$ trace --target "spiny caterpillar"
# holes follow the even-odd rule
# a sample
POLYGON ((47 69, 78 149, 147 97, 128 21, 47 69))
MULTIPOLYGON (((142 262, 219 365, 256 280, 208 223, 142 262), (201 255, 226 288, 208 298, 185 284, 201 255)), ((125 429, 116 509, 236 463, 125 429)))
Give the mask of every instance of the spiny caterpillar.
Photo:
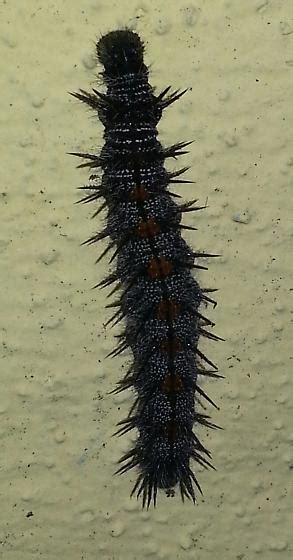
POLYGON ((135 428, 138 433, 136 443, 120 460, 119 474, 136 467, 138 475, 131 494, 142 498, 142 505, 149 507, 152 501, 156 505, 158 489, 164 489, 170 496, 178 484, 183 501, 185 496, 195 502, 195 487, 201 492, 199 483, 191 467, 192 459, 204 468, 212 467, 210 453, 200 441, 196 432, 200 424, 209 428, 218 428, 207 415, 198 410, 204 399, 217 408, 198 383, 199 376, 218 378, 217 367, 199 350, 199 339, 204 336, 214 341, 220 339, 208 329, 215 325, 200 312, 201 305, 217 304, 210 296, 211 289, 202 289, 193 275, 194 269, 205 269, 196 262, 201 257, 218 256, 193 251, 182 238, 182 231, 196 229, 181 223, 183 213, 195 212, 204 208, 196 205, 196 199, 186 203, 177 203, 178 195, 169 190, 171 185, 191 183, 181 177, 188 168, 183 168, 170 172, 164 168, 164 160, 182 155, 190 142, 180 142, 165 148, 158 140, 157 126, 164 110, 180 98, 187 90, 171 92, 170 86, 157 95, 148 81, 148 69, 143 60, 144 46, 138 35, 129 29, 110 32, 97 42, 97 59, 104 67, 101 75, 106 88, 106 94, 93 89, 92 94, 82 90, 71 95, 93 108, 104 127, 104 146, 99 154, 81 153, 72 154, 87 160, 78 167, 89 167, 92 171, 89 184, 82 188, 89 193, 80 200, 87 203, 104 199, 94 215, 105 209, 107 213, 105 228, 88 239, 85 243, 92 244, 109 237, 109 243, 98 260, 113 249, 110 261, 115 263, 115 269, 97 286, 106 287, 114 285, 111 294, 119 294, 116 300, 108 306, 116 309, 108 323, 116 324, 123 319, 124 326, 118 345, 109 355, 116 356, 127 349, 131 349, 133 360, 126 374, 113 391, 117 393, 131 388, 135 390, 136 398, 127 418, 119 422, 118 434, 125 434, 135 428))

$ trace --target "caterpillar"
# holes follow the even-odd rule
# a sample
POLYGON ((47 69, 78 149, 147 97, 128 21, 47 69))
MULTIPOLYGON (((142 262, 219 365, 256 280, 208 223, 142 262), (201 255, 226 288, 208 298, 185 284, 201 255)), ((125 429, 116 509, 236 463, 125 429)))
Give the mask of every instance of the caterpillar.
POLYGON ((132 362, 125 376, 119 381, 112 392, 134 389, 136 397, 127 418, 119 421, 117 435, 125 434, 134 429, 138 434, 134 446, 119 459, 117 473, 122 474, 134 468, 138 474, 131 495, 142 499, 142 507, 156 506, 159 489, 165 491, 167 495, 174 495, 174 488, 179 487, 182 500, 186 497, 196 503, 196 492, 203 492, 190 463, 195 462, 203 468, 213 468, 210 453, 201 442, 196 432, 201 425, 207 428, 219 428, 204 411, 203 400, 218 408, 199 385, 200 376, 219 378, 218 367, 199 350, 199 338, 221 339, 209 330, 215 324, 202 314, 200 306, 217 305, 209 293, 216 290, 201 288, 194 275, 194 270, 207 268, 197 263, 199 258, 218 256, 191 250, 181 235, 183 231, 196 229, 182 224, 182 214, 199 211, 205 207, 196 205, 197 200, 179 203, 180 196, 168 189, 176 184, 192 183, 181 176, 189 169, 185 167, 169 172, 164 165, 166 158, 175 158, 188 152, 184 149, 192 142, 180 142, 165 148, 158 140, 157 126, 164 111, 183 96, 187 90, 171 91, 171 85, 157 95, 148 80, 149 71, 144 62, 144 45, 138 34, 126 28, 113 31, 101 37, 96 46, 97 58, 103 69, 100 74, 106 89, 105 94, 93 88, 91 93, 81 90, 70 94, 95 111, 104 128, 104 145, 99 154, 70 152, 85 161, 77 167, 87 167, 91 170, 90 183, 80 188, 86 191, 80 202, 101 202, 94 216, 106 210, 105 228, 86 240, 84 244, 93 244, 108 237, 109 243, 96 262, 113 249, 110 261, 115 267, 96 287, 113 286, 109 295, 116 294, 114 301, 105 307, 113 307, 115 312, 107 324, 125 323, 118 344, 107 356, 116 356, 128 349, 132 352, 132 362))

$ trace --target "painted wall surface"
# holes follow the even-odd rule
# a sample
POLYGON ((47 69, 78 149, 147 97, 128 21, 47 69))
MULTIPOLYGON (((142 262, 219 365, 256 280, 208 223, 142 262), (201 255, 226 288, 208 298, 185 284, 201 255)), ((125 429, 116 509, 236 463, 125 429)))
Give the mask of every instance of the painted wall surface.
POLYGON ((6 0, 0 6, 1 82, 1 217, 0 240, 1 264, 1 312, 0 475, 1 479, 0 558, 7 560, 130 560, 146 558, 176 560, 278 560, 292 558, 292 478, 293 474, 292 387, 292 317, 293 41, 293 3, 289 0, 202 0, 194 1, 132 0, 26 1, 6 0), (197 198, 203 205, 208 197, 208 208, 187 220, 199 230, 186 236, 195 249, 223 254, 209 263, 209 270, 199 275, 202 285, 219 288, 217 308, 208 313, 226 342, 202 344, 227 379, 206 384, 209 394, 220 405, 220 412, 207 409, 224 430, 200 434, 211 451, 218 471, 198 473, 205 494, 195 505, 161 495, 157 509, 143 512, 129 494, 135 474, 113 477, 117 459, 129 447, 130 437, 112 438, 116 422, 127 414, 133 395, 112 396, 108 394, 126 369, 129 358, 104 359, 113 346, 115 330, 106 331, 105 293, 89 289, 109 271, 107 260, 95 267, 94 261, 102 247, 81 248, 79 244, 102 225, 102 217, 91 222, 92 208, 73 204, 79 196, 76 187, 87 181, 87 175, 66 152, 101 148, 102 128, 94 116, 66 93, 97 86, 94 54, 95 40, 105 32, 127 24, 137 30, 146 42, 146 62, 152 66, 151 81, 159 89, 171 84, 174 88, 191 87, 189 94, 167 111, 159 126, 163 144, 193 139, 190 153, 179 162, 191 166, 189 176, 196 184, 181 186, 184 199, 197 198))

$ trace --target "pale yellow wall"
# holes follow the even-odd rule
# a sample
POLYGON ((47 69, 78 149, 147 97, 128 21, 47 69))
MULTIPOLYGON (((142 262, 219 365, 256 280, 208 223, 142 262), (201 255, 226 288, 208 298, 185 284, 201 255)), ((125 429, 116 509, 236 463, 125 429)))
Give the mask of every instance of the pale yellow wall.
POLYGON ((42 0, 1 2, 1 206, 1 330, 2 339, 0 420, 1 454, 0 558, 7 560, 130 560, 146 558, 196 560, 290 559, 292 552, 292 476, 293 472, 292 391, 292 314, 292 181, 293 1, 287 0, 126 1, 70 0, 46 2, 42 0), (91 209, 73 204, 79 194, 74 188, 86 180, 86 173, 74 169, 76 162, 64 152, 92 149, 101 145, 101 127, 92 115, 67 95, 67 91, 96 86, 93 62, 94 42, 100 34, 126 24, 134 26, 147 42, 147 62, 152 65, 151 83, 162 86, 192 87, 192 91, 167 112, 160 125, 161 140, 167 144, 180 140, 195 139, 190 155, 179 163, 193 165, 189 174, 197 183, 182 188, 183 197, 209 201, 208 209, 188 222, 198 225, 199 231, 187 237, 195 248, 224 254, 201 275, 202 284, 219 288, 219 307, 209 315, 217 324, 217 333, 227 339, 225 343, 203 345, 227 379, 207 385, 208 394, 220 404, 220 413, 210 411, 225 430, 201 435, 213 454, 218 471, 198 474, 205 493, 196 506, 161 496, 157 511, 141 512, 136 501, 128 498, 134 476, 112 477, 116 461, 129 444, 129 438, 110 438, 117 421, 125 416, 132 399, 107 395, 126 368, 127 358, 104 360, 114 343, 113 333, 102 328, 109 315, 104 309, 105 293, 89 290, 108 270, 107 261, 96 267, 93 262, 100 248, 82 248, 78 245, 102 224, 89 219, 91 209))

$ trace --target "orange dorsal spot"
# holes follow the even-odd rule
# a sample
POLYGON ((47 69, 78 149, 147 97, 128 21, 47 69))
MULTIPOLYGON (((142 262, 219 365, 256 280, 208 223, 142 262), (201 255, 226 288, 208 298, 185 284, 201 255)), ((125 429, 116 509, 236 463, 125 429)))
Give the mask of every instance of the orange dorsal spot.
POLYGON ((131 201, 142 202, 148 199, 149 198, 149 194, 146 190, 143 185, 136 185, 130 192, 128 196, 128 199, 131 201))
POLYGON ((177 438, 177 426, 175 422, 174 421, 170 421, 166 426, 165 430, 166 434, 167 438, 168 436, 169 441, 175 441, 177 438))
POLYGON ((139 237, 144 238, 148 238, 153 237, 159 233, 160 231, 160 226, 151 218, 150 218, 146 221, 141 221, 138 226, 136 232, 139 237))
POLYGON ((167 277, 172 271, 173 269, 173 263, 169 261, 163 257, 153 257, 150 261, 148 265, 148 274, 150 278, 154 279, 167 277))
POLYGON ((157 313, 156 315, 158 319, 163 320, 173 320, 177 317, 180 312, 180 305, 176 302, 172 300, 162 299, 159 304, 157 308, 157 313))
POLYGON ((176 374, 168 374, 165 378, 161 386, 161 390, 165 393, 169 394, 176 393, 180 392, 182 390, 183 386, 181 378, 176 374))
POLYGON ((162 351, 162 352, 174 355, 175 354, 181 350, 182 346, 180 342, 177 338, 174 338, 170 339, 166 339, 161 342, 160 347, 162 351))

